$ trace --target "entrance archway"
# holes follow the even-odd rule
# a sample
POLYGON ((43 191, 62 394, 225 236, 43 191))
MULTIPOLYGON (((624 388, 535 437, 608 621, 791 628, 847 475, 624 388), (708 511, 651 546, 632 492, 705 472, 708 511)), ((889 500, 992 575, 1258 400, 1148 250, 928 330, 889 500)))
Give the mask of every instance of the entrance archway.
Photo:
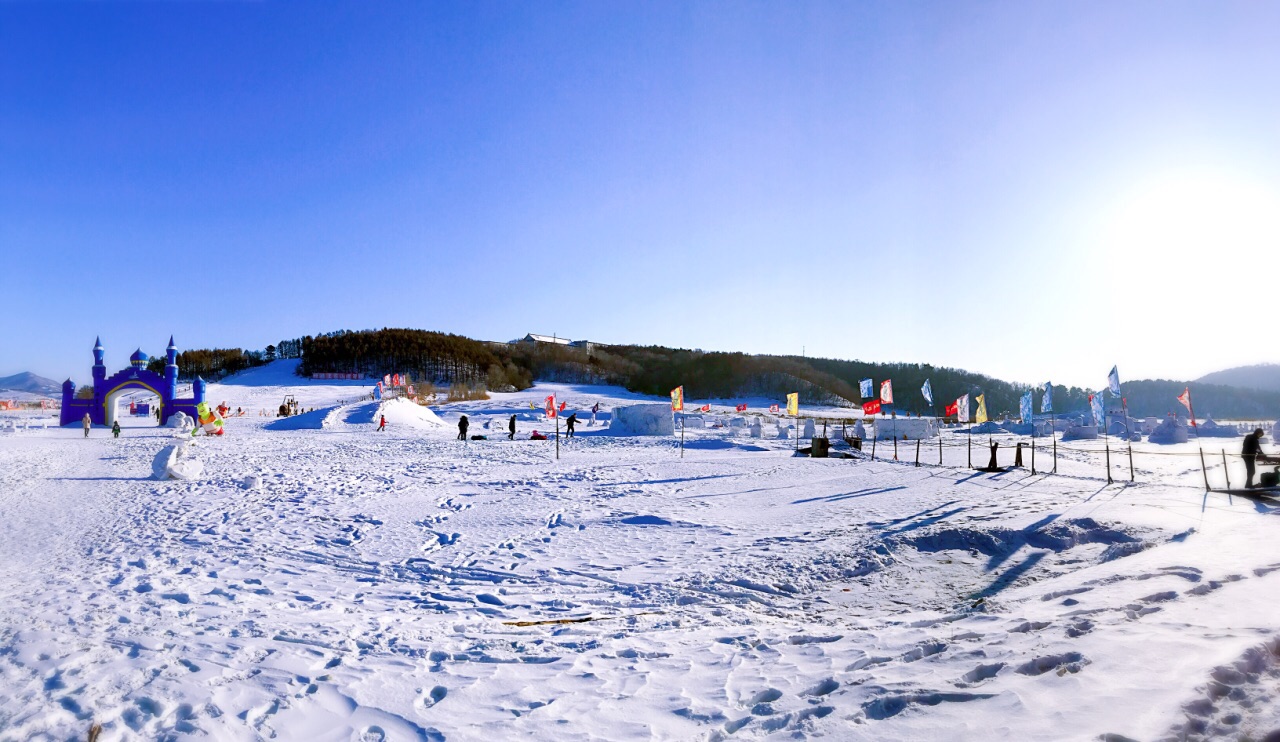
POLYGON ((94 425, 110 425, 116 421, 116 404, 121 394, 140 389, 155 395, 158 400, 160 412, 160 424, 165 424, 173 413, 182 412, 194 419, 197 405, 204 401, 206 382, 198 376, 192 384, 190 398, 178 398, 178 379, 177 350, 171 337, 167 348, 163 376, 147 369, 149 357, 138 349, 130 358, 130 367, 108 377, 104 359, 105 352, 100 341, 96 342, 93 351, 95 363, 92 369, 93 385, 93 398, 76 398, 76 388, 70 378, 63 383, 63 401, 60 419, 60 425, 79 424, 86 414, 94 425))
POLYGON ((117 420, 119 398, 127 393, 137 390, 144 390, 156 395, 157 399, 164 399, 159 391, 150 385, 139 380, 130 379, 120 384, 107 392, 104 401, 103 419, 105 425, 110 426, 117 420))

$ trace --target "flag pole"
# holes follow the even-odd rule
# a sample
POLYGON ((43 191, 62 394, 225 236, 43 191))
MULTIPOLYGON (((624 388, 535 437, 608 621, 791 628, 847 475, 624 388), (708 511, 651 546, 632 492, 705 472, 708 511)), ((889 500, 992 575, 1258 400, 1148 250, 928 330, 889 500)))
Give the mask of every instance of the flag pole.
POLYGON ((1124 414, 1126 426, 1126 434, 1131 475, 1131 482, 1135 481, 1132 446, 1132 438, 1130 430, 1129 419, 1127 411, 1127 399, 1122 395, 1122 413, 1124 414))
POLYGON ((680 458, 683 458, 684 444, 685 422, 685 418, 682 412, 681 425, 680 452, 680 458))
POLYGON ((555 417, 556 450, 556 459, 559 460, 560 456, 559 424, 559 417, 558 410, 554 410, 554 401, 553 403, 553 413, 555 417))

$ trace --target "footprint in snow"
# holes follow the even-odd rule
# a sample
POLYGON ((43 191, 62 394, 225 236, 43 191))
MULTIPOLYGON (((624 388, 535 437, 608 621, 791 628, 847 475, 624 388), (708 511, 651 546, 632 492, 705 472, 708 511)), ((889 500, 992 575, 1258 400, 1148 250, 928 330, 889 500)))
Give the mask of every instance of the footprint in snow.
POLYGON ((442 686, 436 686, 431 689, 427 695, 423 696, 419 701, 424 709, 432 707, 441 702, 447 695, 447 689, 442 686))

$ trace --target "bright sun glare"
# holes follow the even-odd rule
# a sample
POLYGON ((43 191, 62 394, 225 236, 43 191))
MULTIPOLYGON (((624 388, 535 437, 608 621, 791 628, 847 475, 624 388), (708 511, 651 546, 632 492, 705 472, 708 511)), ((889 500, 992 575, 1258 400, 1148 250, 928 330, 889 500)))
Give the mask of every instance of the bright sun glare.
POLYGON ((1280 246, 1280 193, 1263 183, 1238 177, 1201 173, 1166 177, 1143 184, 1118 201, 1103 235, 1104 259, 1132 280, 1173 278, 1180 288, 1224 290, 1244 286, 1273 285, 1280 262, 1276 248, 1280 246))

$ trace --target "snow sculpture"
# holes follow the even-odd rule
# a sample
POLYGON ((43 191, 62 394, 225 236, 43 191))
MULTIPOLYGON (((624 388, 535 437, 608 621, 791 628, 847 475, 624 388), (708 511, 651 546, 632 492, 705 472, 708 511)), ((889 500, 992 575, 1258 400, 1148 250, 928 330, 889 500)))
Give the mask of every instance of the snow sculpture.
POLYGON ((153 461, 153 475, 155 479, 162 480, 170 479, 181 480, 195 480, 203 473, 203 464, 194 455, 194 445, 192 441, 186 440, 165 447, 157 455, 153 461))
POLYGON ((645 435, 674 435, 674 422, 670 405, 665 403, 655 403, 653 404, 637 404, 614 407, 613 418, 610 424, 610 431, 618 435, 640 436, 645 435))
POLYGON ((1184 443, 1188 441, 1189 435, 1187 426, 1174 417, 1170 416, 1152 431, 1148 438, 1149 443, 1162 444, 1184 443))

